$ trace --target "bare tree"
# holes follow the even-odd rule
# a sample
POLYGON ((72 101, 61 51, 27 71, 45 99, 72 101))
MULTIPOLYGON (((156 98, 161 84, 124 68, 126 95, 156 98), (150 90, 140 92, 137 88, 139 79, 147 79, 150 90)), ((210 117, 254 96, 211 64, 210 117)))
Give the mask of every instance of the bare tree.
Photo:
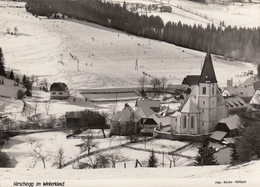
POLYGON ((136 116, 134 112, 131 113, 128 123, 127 121, 126 124, 126 132, 130 140, 131 143, 134 139, 134 137, 136 129, 136 125, 135 120, 136 116))
POLYGON ((93 134, 89 129, 87 133, 86 139, 83 139, 84 142, 81 148, 81 152, 87 151, 88 155, 90 153, 91 149, 96 148, 98 148, 98 142, 95 142, 93 136, 93 134))
POLYGON ((42 161, 44 169, 46 168, 46 161, 50 160, 51 156, 51 155, 43 151, 42 148, 43 144, 39 142, 37 142, 33 150, 32 149, 31 155, 33 158, 33 162, 38 162, 39 160, 42 161))
POLYGON ((176 166, 176 162, 181 158, 177 155, 169 152, 167 156, 166 154, 166 156, 170 162, 170 163, 173 162, 175 168, 176 166))
POLYGON ((164 75, 161 79, 161 85, 163 90, 164 90, 166 85, 168 81, 168 80, 164 75))
POLYGON ((158 88, 156 87, 160 87, 161 83, 161 82, 158 78, 154 78, 152 79, 151 79, 150 83, 153 87, 153 89, 158 88))
POLYGON ((36 141, 36 138, 34 138, 30 136, 29 135, 26 139, 26 140, 31 146, 31 148, 36 141))
POLYGON ((180 157, 178 155, 174 154, 174 151, 175 149, 171 147, 168 151, 168 154, 166 156, 170 162, 170 168, 171 166, 172 161, 174 165, 174 167, 176 167, 176 163, 179 159, 180 157))
POLYGON ((65 155, 64 150, 61 146, 54 157, 53 166, 55 166, 59 169, 63 169, 62 168, 65 162, 65 155))
POLYGON ((116 163, 128 161, 129 158, 125 155, 124 154, 119 148, 114 148, 116 149, 110 149, 106 155, 106 158, 112 163, 112 167, 114 168, 116 167, 116 163))
POLYGON ((143 91, 144 89, 144 85, 148 83, 148 80, 147 79, 144 75, 138 79, 138 82, 142 89, 143 91))
POLYGON ((116 113, 117 107, 116 105, 110 105, 109 108, 109 113, 111 113, 113 115, 116 113))
POLYGON ((103 137, 106 138, 106 135, 104 129, 105 131, 106 126, 106 122, 108 115, 109 114, 103 111, 101 113, 101 121, 99 122, 100 124, 99 125, 101 130, 103 134, 103 137))
POLYGON ((51 101, 52 100, 48 100, 45 104, 46 115, 47 114, 48 115, 50 109, 51 101))

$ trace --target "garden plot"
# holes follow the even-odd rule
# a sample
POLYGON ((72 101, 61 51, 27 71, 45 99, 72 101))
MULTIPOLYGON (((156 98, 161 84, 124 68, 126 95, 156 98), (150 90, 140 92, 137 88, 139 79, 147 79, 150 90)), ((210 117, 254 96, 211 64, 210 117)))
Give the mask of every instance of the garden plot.
POLYGON ((142 142, 134 143, 132 143, 128 145, 129 147, 138 148, 146 149, 151 150, 153 149, 154 151, 167 152, 173 151, 184 146, 188 144, 189 142, 174 141, 170 140, 160 139, 154 139, 147 141, 145 141, 144 138, 142 142))

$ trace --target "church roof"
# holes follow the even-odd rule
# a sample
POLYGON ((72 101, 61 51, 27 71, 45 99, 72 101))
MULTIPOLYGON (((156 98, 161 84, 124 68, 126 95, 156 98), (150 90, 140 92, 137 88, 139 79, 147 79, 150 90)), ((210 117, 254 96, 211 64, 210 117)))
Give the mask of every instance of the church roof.
POLYGON ((188 113, 197 113, 199 112, 198 107, 198 103, 197 96, 191 96, 184 105, 181 110, 181 112, 188 113))
POLYGON ((208 51, 205 58, 202 70, 199 81, 199 83, 209 83, 207 82, 213 83, 217 83, 217 81, 213 65, 210 53, 209 54, 209 49, 208 51))
POLYGON ((198 85, 200 77, 200 75, 187 75, 183 80, 182 84, 191 86, 194 85, 198 85))

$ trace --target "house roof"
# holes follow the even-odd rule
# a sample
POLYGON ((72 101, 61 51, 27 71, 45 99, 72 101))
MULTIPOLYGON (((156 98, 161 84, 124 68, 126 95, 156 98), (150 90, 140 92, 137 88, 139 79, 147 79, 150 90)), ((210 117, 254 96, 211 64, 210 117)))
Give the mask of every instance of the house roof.
POLYGON ((241 119, 238 115, 234 115, 226 118, 224 118, 220 120, 218 125, 222 123, 227 125, 227 127, 231 130, 236 129, 240 127, 243 127, 241 119))
POLYGON ((138 107, 143 107, 141 106, 145 105, 151 108, 158 107, 160 107, 160 101, 154 100, 137 100, 135 106, 138 107))
POLYGON ((135 122, 138 122, 141 118, 141 116, 137 113, 129 106, 125 107, 124 108, 124 109, 118 113, 113 116, 111 120, 114 121, 123 122, 127 122, 129 121, 132 114, 133 113, 135 114, 134 119, 135 122))
POLYGON ((258 80, 253 83, 253 87, 255 91, 259 89, 260 89, 260 80, 258 80))
POLYGON ((66 112, 65 115, 66 118, 81 118, 83 116, 83 112, 81 111, 73 111, 69 112, 66 112))
POLYGON ((167 116, 169 117, 164 117, 160 118, 158 117, 154 114, 150 117, 153 118, 155 120, 157 124, 160 124, 161 122, 162 126, 170 125, 171 123, 171 117, 167 116))
POLYGON ((198 85, 200 77, 200 75, 187 75, 183 80, 182 84, 191 86, 194 85, 198 85))
POLYGON ((225 92, 226 95, 236 95, 240 97, 252 97, 254 95, 255 91, 253 87, 251 86, 237 86, 233 87, 227 87, 223 90, 222 94, 223 93, 225 92))
POLYGON ((210 53, 209 54, 209 49, 208 51, 205 58, 202 70, 199 81, 199 83, 209 83, 207 82, 213 83, 217 83, 217 81, 213 65, 210 53))
POLYGON ((260 105, 260 90, 256 90, 250 102, 250 104, 260 105))
POLYGON ((243 101, 240 97, 233 95, 231 96, 225 96, 224 98, 226 102, 228 105, 229 109, 243 108, 247 107, 247 105, 244 101, 244 99, 243 101))
POLYGON ((64 83, 57 82, 59 83, 53 83, 50 88, 50 91, 68 91, 68 88, 66 84, 64 83))
POLYGON ((148 118, 153 114, 155 114, 155 112, 150 108, 146 105, 141 105, 136 111, 137 115, 138 114, 143 118, 148 118))
POLYGON ((209 137, 215 140, 219 141, 223 139, 227 133, 228 132, 220 131, 214 131, 216 132, 212 132, 214 133, 209 137))
POLYGON ((199 112, 198 107, 198 100, 197 96, 192 96, 186 101, 188 102, 185 102, 183 106, 180 110, 180 112, 187 113, 197 113, 199 112))

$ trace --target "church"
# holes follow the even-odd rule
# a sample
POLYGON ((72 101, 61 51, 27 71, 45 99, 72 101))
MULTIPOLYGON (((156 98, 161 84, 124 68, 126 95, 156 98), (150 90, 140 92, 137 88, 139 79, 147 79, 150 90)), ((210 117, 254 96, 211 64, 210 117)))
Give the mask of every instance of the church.
POLYGON ((200 75, 190 76, 197 78, 192 80, 192 84, 189 84, 189 88, 190 90, 180 107, 175 113, 171 115, 171 122, 170 131, 172 135, 183 134, 189 135, 193 135, 208 134, 215 131, 215 127, 222 118, 228 117, 228 107, 218 87, 217 80, 212 62, 211 55, 208 49, 204 62, 201 73, 200 75))

